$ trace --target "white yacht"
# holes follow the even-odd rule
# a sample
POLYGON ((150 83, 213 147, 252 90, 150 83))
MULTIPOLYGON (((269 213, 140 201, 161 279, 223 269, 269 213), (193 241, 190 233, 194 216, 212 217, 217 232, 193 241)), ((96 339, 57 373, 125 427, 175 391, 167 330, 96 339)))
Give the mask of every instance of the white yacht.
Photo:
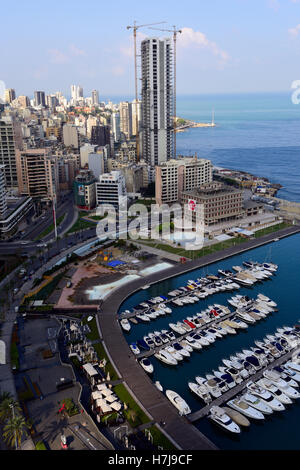
POLYGON ((190 413, 191 412, 190 408, 183 398, 178 394, 174 391, 170 390, 166 390, 166 395, 167 397, 174 406, 179 410, 179 414, 182 415, 186 415, 190 413))
POLYGON ((212 406, 208 418, 223 428, 233 433, 237 433, 237 434, 241 432, 240 427, 234 422, 232 420, 221 407, 217 406, 212 406))
POLYGON ((184 325, 180 322, 175 323, 177 324, 173 323, 169 323, 169 327, 174 331, 179 334, 183 334, 187 332, 186 331, 182 325, 184 325))
MULTIPOLYGON (((221 366, 220 365, 219 370, 222 374, 229 374, 232 376, 235 383, 238 384, 242 383, 243 380, 239 372, 236 368, 232 367, 225 367, 221 366)), ((248 374, 247 375, 248 377, 248 374)))
POLYGON ((275 368, 277 369, 263 371, 265 372, 262 374, 268 379, 277 383, 274 385, 279 386, 276 384, 280 383, 284 386, 288 385, 292 387, 299 387, 299 384, 284 372, 284 370, 279 367, 275 368))
POLYGON ((248 417, 255 419, 260 419, 258 420, 264 419, 264 417, 263 413, 249 405, 241 398, 236 398, 232 400, 230 400, 227 404, 227 405, 243 414, 248 417))
POLYGON ((197 383, 192 382, 188 382, 188 386, 190 389, 192 391, 206 403, 208 404, 209 403, 212 401, 212 398, 205 385, 195 384, 197 383))
POLYGON ((140 354, 140 350, 136 344, 137 343, 132 343, 128 346, 130 346, 130 348, 135 355, 136 355, 140 354))
POLYGON ((234 361, 235 360, 222 359, 223 364, 229 369, 232 368, 237 371, 242 379, 245 379, 249 377, 249 373, 244 367, 241 363, 236 360, 234 361))
POLYGON ((196 378, 195 376, 196 382, 200 385, 205 385, 208 391, 214 398, 218 398, 219 397, 223 394, 222 393, 218 386, 217 381, 216 383, 215 379, 210 379, 208 380, 202 377, 198 376, 196 378))
POLYGON ((258 397, 262 401, 275 411, 281 411, 285 410, 283 403, 276 398, 268 391, 256 383, 249 381, 247 385, 247 389, 249 390, 251 394, 258 397))
POLYGON ((150 320, 149 316, 148 316, 144 314, 140 313, 141 314, 136 314, 136 318, 137 318, 142 321, 149 322, 150 322, 150 320))
POLYGON ((210 343, 209 342, 207 339, 201 336, 197 333, 190 333, 192 334, 188 335, 197 341, 203 346, 209 346, 210 343))
POLYGON ((175 350, 173 346, 168 346, 163 349, 178 361, 181 361, 185 358, 179 352, 175 350))
POLYGON ((287 396, 293 399, 300 398, 300 393, 292 387, 287 384, 280 376, 280 375, 275 373, 275 371, 264 371, 263 375, 268 380, 287 396), (273 377, 272 379, 269 377, 273 377))
POLYGON ((154 369, 153 365, 151 363, 148 358, 144 358, 140 360, 140 364, 146 372, 150 374, 153 373, 154 369))
POLYGON ((162 392, 163 392, 163 388, 159 381, 155 381, 155 385, 158 390, 162 392))
POLYGON ((123 329, 127 332, 131 330, 131 326, 128 320, 129 319, 123 319, 119 321, 121 322, 120 323, 123 329))
POLYGON ((291 404, 292 400, 284 393, 272 383, 272 382, 265 378, 264 378, 257 380, 257 384, 263 388, 268 391, 276 398, 284 404, 291 404))
POLYGON ((260 294, 257 295, 257 298, 261 301, 265 302, 268 305, 272 307, 277 307, 277 303, 272 300, 268 297, 260 293, 260 294))
POLYGON ((250 406, 258 410, 264 414, 271 414, 273 413, 273 409, 259 398, 248 392, 248 393, 243 394, 241 398, 250 406))
POLYGON ((176 359, 170 354, 166 351, 165 350, 161 350, 154 354, 155 357, 161 361, 169 365, 177 365, 178 363, 176 359))

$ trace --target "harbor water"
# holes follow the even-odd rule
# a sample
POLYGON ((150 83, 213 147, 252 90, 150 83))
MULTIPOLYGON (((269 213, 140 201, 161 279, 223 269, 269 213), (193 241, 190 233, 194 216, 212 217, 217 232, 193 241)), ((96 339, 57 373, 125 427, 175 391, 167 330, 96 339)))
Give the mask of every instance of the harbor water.
MULTIPOLYGON (((229 298, 237 293, 251 297, 256 297, 259 292, 268 296, 278 304, 278 312, 274 312, 245 330, 241 330, 235 335, 227 335, 221 339, 217 339, 212 345, 199 351, 192 352, 190 358, 181 362, 176 366, 169 366, 162 363, 153 356, 149 359, 154 367, 153 381, 159 380, 165 390, 170 389, 179 393, 187 402, 194 413, 203 406, 203 402, 188 389, 188 381, 194 381, 196 375, 203 376, 222 365, 222 359, 253 346, 256 339, 261 340, 266 334, 271 334, 279 327, 285 325, 294 326, 300 319, 299 296, 300 262, 300 235, 298 234, 246 252, 179 276, 155 284, 146 290, 140 290, 124 301, 120 308, 119 313, 126 309, 130 310, 141 302, 159 295, 167 295, 170 291, 187 284, 189 279, 194 279, 209 274, 216 274, 219 268, 230 269, 234 265, 241 265, 244 260, 252 260, 261 262, 270 261, 278 264, 279 268, 276 274, 267 280, 256 283, 252 288, 242 287, 237 291, 213 294, 194 304, 177 307, 170 304, 173 313, 149 322, 135 325, 131 323, 132 327, 130 333, 124 333, 129 344, 156 330, 169 329, 168 323, 176 322, 196 313, 215 303, 226 305, 235 310, 226 302, 229 298)), ((221 449, 300 449, 300 440, 298 430, 300 419, 300 400, 296 400, 292 405, 287 405, 286 410, 282 412, 275 412, 261 423, 251 420, 251 427, 243 429, 241 435, 233 436, 220 429, 205 417, 194 424, 221 449)))

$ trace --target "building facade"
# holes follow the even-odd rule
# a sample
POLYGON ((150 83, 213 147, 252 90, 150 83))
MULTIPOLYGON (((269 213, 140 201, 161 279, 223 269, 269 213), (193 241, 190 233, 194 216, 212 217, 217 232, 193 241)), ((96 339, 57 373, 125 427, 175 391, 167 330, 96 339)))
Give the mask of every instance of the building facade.
POLYGON ((118 210, 121 204, 126 196, 126 188, 125 177, 121 171, 111 171, 110 173, 106 173, 100 176, 99 182, 96 183, 96 201, 97 207, 103 204, 110 204, 114 206, 118 210))
POLYGON ((96 180, 93 174, 90 170, 80 170, 79 174, 75 178, 74 184, 73 184, 75 204, 76 204, 78 208, 86 210, 92 210, 95 206, 95 184, 96 180))
POLYGON ((174 93, 172 81, 173 76, 172 43, 171 39, 148 38, 141 42, 142 88, 142 151, 143 159, 153 167, 172 158, 173 140, 173 93, 174 93))

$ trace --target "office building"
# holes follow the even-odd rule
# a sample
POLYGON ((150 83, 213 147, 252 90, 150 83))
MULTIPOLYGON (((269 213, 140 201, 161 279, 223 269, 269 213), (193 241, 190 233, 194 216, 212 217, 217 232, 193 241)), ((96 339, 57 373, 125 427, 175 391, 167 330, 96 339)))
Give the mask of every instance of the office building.
POLYGON ((115 142, 119 142, 120 140, 120 113, 118 112, 113 112, 112 115, 111 120, 111 124, 114 141, 115 142))
POLYGON ((204 159, 199 159, 196 157, 183 157, 185 158, 172 159, 155 167, 155 181, 156 203, 160 205, 163 204, 170 204, 181 201, 183 191, 189 191, 195 189, 203 184, 212 182, 212 165, 210 160, 204 159))
POLYGON ((99 182, 96 183, 96 203, 97 207, 103 204, 110 204, 114 206, 118 210, 120 206, 126 197, 126 188, 125 177, 121 171, 111 171, 113 172, 102 174, 100 177, 99 182))
POLYGON ((63 127, 63 144, 67 147, 79 148, 79 139, 77 127, 71 124, 64 124, 63 127))
POLYGON ((97 90, 93 90, 92 93, 92 97, 91 95, 92 101, 92 105, 99 105, 99 92, 97 90))
POLYGON ((9 104, 16 99, 16 97, 15 90, 11 88, 5 90, 4 101, 9 104))
POLYGON ((39 106, 45 107, 46 106, 45 97, 45 92, 43 91, 35 91, 34 94, 34 103, 36 107, 39 106))
POLYGON ((94 145, 101 146, 110 145, 110 126, 106 125, 107 126, 102 126, 98 125, 96 126, 92 126, 91 135, 91 144, 94 145))
POLYGON ((7 209, 6 196, 6 191, 5 172, 5 165, 0 165, 0 218, 2 218, 5 213, 7 209))
POLYGON ((95 178, 99 181, 99 176, 104 173, 105 168, 104 159, 104 152, 100 150, 101 151, 97 151, 97 153, 89 153, 88 156, 88 164, 89 170, 93 173, 95 178))
POLYGON ((132 103, 132 135, 135 136, 137 131, 136 132, 136 127, 137 127, 139 133, 141 130, 141 118, 142 120, 141 111, 141 101, 139 100, 136 102, 135 98, 132 103))
POLYGON ((93 174, 90 170, 84 170, 80 170, 79 174, 75 178, 73 185, 75 202, 78 208, 86 210, 90 210, 94 208, 96 199, 95 194, 95 184, 96 180, 93 174))
POLYGON ((143 159, 153 167, 172 158, 173 140, 173 93, 172 72, 173 68, 172 53, 172 43, 171 39, 148 38, 142 41, 141 46, 142 86, 142 151, 143 159))
POLYGON ((129 140, 132 135, 132 103, 130 103, 126 101, 127 102, 122 102, 119 104, 120 122, 120 130, 123 134, 126 139, 129 140))
POLYGON ((5 166, 5 175, 6 185, 7 189, 18 188, 18 182, 16 164, 16 150, 22 148, 22 131, 20 123, 14 119, 10 116, 4 116, 1 118, 0 116, 0 164, 5 166))

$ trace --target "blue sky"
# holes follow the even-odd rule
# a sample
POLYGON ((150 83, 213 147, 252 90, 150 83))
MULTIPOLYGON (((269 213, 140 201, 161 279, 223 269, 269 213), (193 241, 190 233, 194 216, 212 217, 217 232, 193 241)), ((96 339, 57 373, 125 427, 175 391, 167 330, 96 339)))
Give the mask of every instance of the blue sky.
MULTIPOLYGON (((59 90, 69 96, 71 83, 83 85, 85 97, 90 95, 92 89, 98 89, 100 95, 130 95, 134 93, 133 45, 131 32, 125 28, 135 20, 140 24, 167 21, 156 27, 169 28, 174 24, 184 31, 178 37, 177 94, 250 92, 263 91, 289 91, 293 80, 300 79, 300 0, 153 0, 149 1, 53 0, 49 3, 34 0, 18 1, 2 4, 0 12, 5 21, 1 21, 1 43, 0 80, 4 80, 7 87, 15 88, 17 95, 24 94, 32 96, 34 90, 44 90, 49 93, 59 90)), ((139 35, 139 40, 146 36, 158 35, 165 36, 169 34, 142 28, 139 35)))

